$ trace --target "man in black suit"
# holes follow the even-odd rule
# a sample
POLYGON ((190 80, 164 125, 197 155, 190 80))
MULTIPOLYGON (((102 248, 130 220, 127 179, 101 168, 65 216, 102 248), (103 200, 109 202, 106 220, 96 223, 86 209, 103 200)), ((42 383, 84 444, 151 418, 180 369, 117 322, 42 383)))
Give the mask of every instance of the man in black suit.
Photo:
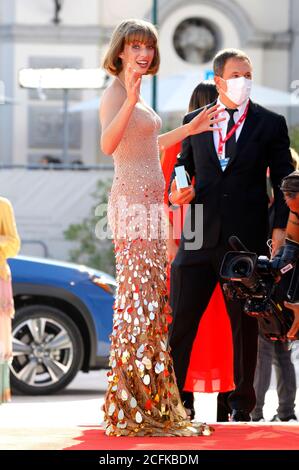
MULTIPOLYGON (((292 172, 288 133, 285 118, 256 104, 249 99, 252 76, 252 65, 250 59, 244 52, 234 49, 219 51, 214 60, 214 78, 219 95, 218 101, 226 110, 222 113, 227 119, 219 124, 223 131, 216 133, 208 132, 186 138, 182 144, 182 150, 176 165, 183 165, 191 178, 195 176, 196 185, 178 191, 174 178, 171 184, 169 198, 171 204, 178 205, 191 203, 188 218, 196 228, 191 245, 183 232, 179 249, 171 268, 171 289, 170 298, 173 311, 173 321, 170 332, 170 342, 178 385, 185 405, 194 414, 192 394, 183 390, 191 352, 199 322, 208 304, 217 282, 221 281, 219 271, 224 254, 232 249, 227 242, 231 235, 237 235, 250 251, 267 255, 268 211, 268 200, 266 186, 266 173, 269 166, 275 197, 275 218, 272 236, 274 252, 283 244, 288 215, 288 210, 279 187, 283 177, 292 172), (202 226, 198 227, 195 211, 198 204, 203 205, 203 215, 202 226), (201 230, 203 235, 201 248, 197 247, 201 230)), ((244 314, 241 302, 226 301, 232 327, 234 356, 234 378, 236 389, 229 394, 228 401, 232 421, 248 421, 255 402, 253 383, 257 351, 257 323, 255 319, 244 314)), ((185 115, 184 123, 188 123, 200 110, 185 115)))

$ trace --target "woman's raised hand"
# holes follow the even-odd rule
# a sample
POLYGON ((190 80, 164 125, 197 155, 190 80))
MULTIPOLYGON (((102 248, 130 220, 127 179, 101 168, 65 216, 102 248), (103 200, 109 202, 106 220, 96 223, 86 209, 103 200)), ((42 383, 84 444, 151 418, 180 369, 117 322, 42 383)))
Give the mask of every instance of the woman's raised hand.
POLYGON ((125 85, 127 93, 127 98, 130 103, 130 104, 134 105, 139 101, 140 93, 141 80, 141 76, 129 63, 126 69, 124 74, 125 80, 125 85))
POLYGON ((222 130, 218 127, 212 125, 214 125, 225 120, 225 117, 219 118, 218 119, 218 115, 224 111, 224 108, 219 108, 219 103, 209 108, 206 107, 187 124, 188 128, 187 131, 189 135, 193 135, 208 131, 217 131, 222 130))

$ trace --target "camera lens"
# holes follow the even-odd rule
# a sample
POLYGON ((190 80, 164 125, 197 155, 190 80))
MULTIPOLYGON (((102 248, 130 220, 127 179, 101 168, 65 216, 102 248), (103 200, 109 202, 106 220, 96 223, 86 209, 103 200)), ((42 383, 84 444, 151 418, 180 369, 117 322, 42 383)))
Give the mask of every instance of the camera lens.
POLYGON ((247 257, 240 257, 233 261, 233 262, 231 266, 231 271, 233 275, 236 275, 243 278, 244 277, 250 277, 252 273, 253 267, 254 269, 253 263, 251 259, 247 257))

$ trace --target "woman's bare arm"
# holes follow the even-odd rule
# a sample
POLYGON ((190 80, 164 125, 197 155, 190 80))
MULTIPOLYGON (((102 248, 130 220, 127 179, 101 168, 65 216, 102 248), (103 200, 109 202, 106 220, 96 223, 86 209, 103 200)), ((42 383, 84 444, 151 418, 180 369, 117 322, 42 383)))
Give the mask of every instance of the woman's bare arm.
POLYGON ((114 152, 121 140, 127 126, 135 105, 130 103, 125 92, 121 87, 114 84, 105 91, 102 98, 99 115, 100 115, 100 121, 102 129, 101 140, 101 149, 105 154, 110 155, 114 152))
POLYGON ((115 80, 111 86, 104 92, 101 102, 100 111, 100 121, 102 126, 101 147, 104 153, 110 155, 115 151, 121 140, 125 131, 134 108, 140 97, 140 93, 141 77, 129 63, 124 73, 124 83, 120 84, 119 78, 115 80))
POLYGON ((226 119, 223 117, 217 117, 223 110, 223 108, 219 108, 219 104, 218 104, 209 108, 205 108, 190 121, 175 129, 159 136, 159 146, 161 151, 162 151, 191 135, 198 134, 202 132, 211 131, 215 132, 221 130, 214 125, 226 119))

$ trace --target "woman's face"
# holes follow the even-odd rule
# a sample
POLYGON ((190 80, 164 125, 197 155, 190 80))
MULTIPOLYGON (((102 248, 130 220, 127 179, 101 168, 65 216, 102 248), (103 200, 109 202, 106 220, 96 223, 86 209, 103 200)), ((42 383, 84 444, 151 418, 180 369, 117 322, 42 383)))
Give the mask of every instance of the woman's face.
POLYGON ((129 63, 140 75, 146 74, 153 60, 155 52, 155 46, 149 44, 145 44, 137 41, 135 41, 129 44, 125 44, 123 52, 119 56, 122 60, 123 66, 124 71, 129 63))

